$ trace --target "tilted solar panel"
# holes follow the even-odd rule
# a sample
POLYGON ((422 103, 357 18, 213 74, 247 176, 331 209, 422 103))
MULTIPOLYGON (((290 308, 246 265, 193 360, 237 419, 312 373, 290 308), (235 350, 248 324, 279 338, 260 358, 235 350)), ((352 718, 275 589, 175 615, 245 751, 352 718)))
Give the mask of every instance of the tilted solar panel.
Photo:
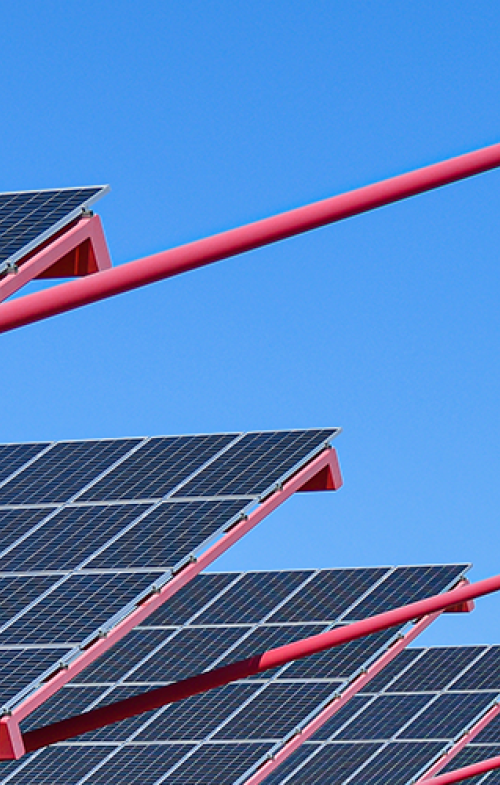
MULTIPOLYGON (((100 659, 28 717, 22 725, 23 731, 107 703, 262 650, 262 646, 277 645, 339 625, 372 595, 372 612, 382 612, 386 598, 379 587, 397 585, 399 576, 402 591, 412 584, 412 600, 449 588, 460 579, 467 565, 434 567, 319 570, 201 574, 100 659), (332 588, 339 587, 338 596, 325 603, 332 588), (313 604, 316 586, 318 602, 313 604), (305 615, 298 619, 300 607, 305 615)), ((246 681, 233 684, 93 732, 67 743, 41 750, 1 769, 12 783, 49 783, 71 785, 85 781, 91 783, 184 783, 233 785, 246 780, 252 771, 280 749, 298 726, 304 726, 352 682, 358 673, 381 656, 400 631, 394 629, 313 657, 307 674, 295 673, 296 663, 246 681)), ((375 754, 384 742, 377 738, 364 745, 341 742, 347 761, 375 754)), ((421 753, 419 744, 411 741, 400 751, 421 753)), ((360 709, 374 700, 372 693, 357 698, 360 709)), ((433 754, 443 748, 443 742, 431 740, 433 754)), ((418 708, 431 702, 433 695, 421 697, 418 708)), ((481 706, 491 700, 489 693, 481 697, 481 706)))
POLYGON ((93 186, 89 187, 0 193, 0 275, 10 269, 21 259, 74 220, 105 194, 109 191, 109 186, 93 186))
POLYGON ((0 675, 0 705, 9 712, 63 665, 77 658, 87 644, 134 611, 143 599, 167 584, 177 572, 224 535, 245 514, 258 507, 260 497, 277 488, 326 448, 338 428, 274 432, 240 433, 132 439, 112 439, 0 446, 0 587, 5 601, 0 609, 0 657, 6 666, 0 675), (201 484, 192 496, 188 490, 199 476, 201 484), (10 655, 13 669, 6 664, 10 655))

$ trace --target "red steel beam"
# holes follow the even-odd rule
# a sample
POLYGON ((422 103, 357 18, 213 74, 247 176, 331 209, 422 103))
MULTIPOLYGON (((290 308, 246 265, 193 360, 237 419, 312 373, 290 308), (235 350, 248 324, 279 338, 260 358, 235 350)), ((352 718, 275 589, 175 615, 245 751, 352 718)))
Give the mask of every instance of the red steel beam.
POLYGON ((500 756, 489 758, 477 763, 428 779, 422 780, 428 785, 451 785, 488 772, 500 768, 500 756))
POLYGON ((448 592, 406 605, 339 628, 270 650, 264 653, 183 680, 172 684, 77 715, 23 734, 24 747, 27 752, 92 731, 145 712, 157 709, 169 703, 175 702, 275 668, 386 629, 444 610, 448 607, 500 590, 500 574, 485 580, 456 588, 448 592))
POLYGON ((104 271, 84 279, 55 286, 51 289, 26 296, 0 306, 0 332, 4 332, 108 297, 231 257, 418 194, 492 169, 500 166, 500 143, 339 195, 163 252, 104 271))

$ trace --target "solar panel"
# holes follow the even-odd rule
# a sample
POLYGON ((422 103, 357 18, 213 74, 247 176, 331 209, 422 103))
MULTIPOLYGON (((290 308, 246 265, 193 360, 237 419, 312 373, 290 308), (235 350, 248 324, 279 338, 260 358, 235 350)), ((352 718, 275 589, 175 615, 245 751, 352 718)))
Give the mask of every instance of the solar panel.
MULTIPOLYGON (((16 659, 20 649, 41 651, 43 647, 60 650, 53 671, 81 654, 81 647, 118 623, 146 597, 168 582, 179 569, 201 554, 258 503, 263 489, 276 487, 325 449, 325 445, 339 432, 336 428, 276 432, 238 433, 166 437, 72 441, 19 445, 0 445, 0 527, 4 535, 0 542, 0 587, 9 601, 0 608, 0 646, 5 660, 9 648, 16 659), (230 492, 204 480, 214 472, 218 482, 230 482, 230 492), (190 495, 189 485, 201 477, 205 489, 190 495)), ((0 698, 0 704, 10 710, 28 695, 24 678, 17 691, 10 680, 0 698)), ((42 656, 44 667, 30 688, 34 691, 47 677, 46 658, 42 656)), ((206 596, 199 596, 208 613, 206 596)))
POLYGON ((91 187, 0 193, 0 274, 14 268, 16 262, 77 218, 100 198, 109 191, 109 185, 91 187))
MULTIPOLYGON (((84 782, 97 783, 127 781, 179 783, 242 783, 253 770, 284 745, 286 737, 305 724, 350 683, 357 671, 382 653, 399 632, 395 630, 389 635, 371 636, 357 649, 352 659, 348 645, 331 651, 331 670, 323 653, 317 671, 312 670, 305 678, 292 672, 298 663, 244 682, 239 682, 96 731, 53 749, 81 750, 84 782), (106 758, 91 759, 87 768, 88 750, 107 750, 106 758)), ((332 605, 317 606, 313 621, 276 623, 278 609, 297 602, 303 592, 308 599, 303 605, 308 620, 313 582, 320 587, 334 584, 332 572, 338 585, 345 585, 352 570, 304 570, 249 573, 211 573, 199 575, 173 598, 175 606, 169 617, 164 605, 125 638, 25 720, 21 729, 26 730, 73 713, 89 709, 246 655, 259 652, 263 645, 274 645, 331 628, 349 614, 351 607, 342 604, 332 622, 332 605), (240 602, 248 609, 240 623, 235 623, 234 613, 240 602), (254 594, 257 607, 263 597, 265 606, 251 614, 248 598, 254 594), (218 623, 211 614, 218 608, 222 611, 218 623), (205 606, 202 600, 206 588, 205 606)), ((336 766, 343 751, 351 750, 345 757, 345 769, 381 750, 386 742, 383 738, 362 743, 331 741, 332 731, 309 747, 312 753, 323 744, 337 749, 336 766)), ((55 765, 47 749, 34 753, 31 761, 14 776, 11 782, 37 782, 36 776, 55 765)), ((429 584, 443 591, 462 576, 465 566, 458 565, 444 574, 440 567, 427 569, 429 584)), ((394 567, 372 570, 372 587, 363 579, 353 605, 376 591, 379 584, 395 573, 394 567)), ((356 698, 360 710, 371 705, 377 696, 369 694, 356 698)), ((414 742, 399 741, 399 754, 413 749, 414 742)), ((412 568, 399 572, 402 581, 412 581, 412 568)), ((427 693, 419 698, 418 710, 434 698, 427 693)), ((425 749, 441 750, 444 742, 432 740, 425 749)), ((490 698, 482 693, 483 702, 490 698)), ((422 573, 415 567, 415 576, 422 573)))

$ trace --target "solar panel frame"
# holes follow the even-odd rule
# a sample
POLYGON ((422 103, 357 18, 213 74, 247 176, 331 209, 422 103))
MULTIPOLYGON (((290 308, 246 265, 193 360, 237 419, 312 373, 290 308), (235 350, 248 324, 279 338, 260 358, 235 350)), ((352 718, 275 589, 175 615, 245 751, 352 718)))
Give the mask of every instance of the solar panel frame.
MULTIPOLYGON (((19 240, 14 244, 15 248, 2 260, 1 256, 5 256, 5 251, 2 255, 2 238, 5 234, 0 225, 0 276, 10 269, 15 268, 15 264, 29 253, 37 248, 71 223, 103 196, 110 191, 110 185, 101 185, 97 186, 88 186, 77 188, 44 189, 12 192, 0 192, 0 210, 2 197, 9 196, 32 196, 53 194, 55 199, 56 195, 83 192, 89 194, 79 202, 78 206, 70 210, 63 216, 38 233, 28 241, 20 244, 19 240)), ((12 239, 9 245, 13 245, 12 239)), ((5 223, 5 219, 1 222, 5 223)))

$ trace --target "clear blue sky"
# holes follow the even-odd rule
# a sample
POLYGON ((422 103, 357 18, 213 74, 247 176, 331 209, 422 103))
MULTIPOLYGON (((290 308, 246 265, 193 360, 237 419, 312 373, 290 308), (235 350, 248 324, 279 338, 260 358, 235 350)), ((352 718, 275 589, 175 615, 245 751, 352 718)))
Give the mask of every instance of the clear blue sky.
MULTIPOLYGON (((475 579, 499 572, 500 434, 499 172, 493 172, 232 260, 2 336, 2 441, 13 441, 338 425, 345 429, 337 441, 346 486, 337 494, 302 495, 290 502, 218 563, 224 569, 311 567, 473 561, 475 579)), ((0 73, 2 161, 0 191, 110 183, 113 191, 98 205, 115 265, 500 140, 500 8, 496 2, 263 2, 106 2, 19 2, 0 9, 3 66, 0 73)), ((500 599, 486 599, 471 616, 445 617, 424 640, 430 642, 500 642, 500 599)))

